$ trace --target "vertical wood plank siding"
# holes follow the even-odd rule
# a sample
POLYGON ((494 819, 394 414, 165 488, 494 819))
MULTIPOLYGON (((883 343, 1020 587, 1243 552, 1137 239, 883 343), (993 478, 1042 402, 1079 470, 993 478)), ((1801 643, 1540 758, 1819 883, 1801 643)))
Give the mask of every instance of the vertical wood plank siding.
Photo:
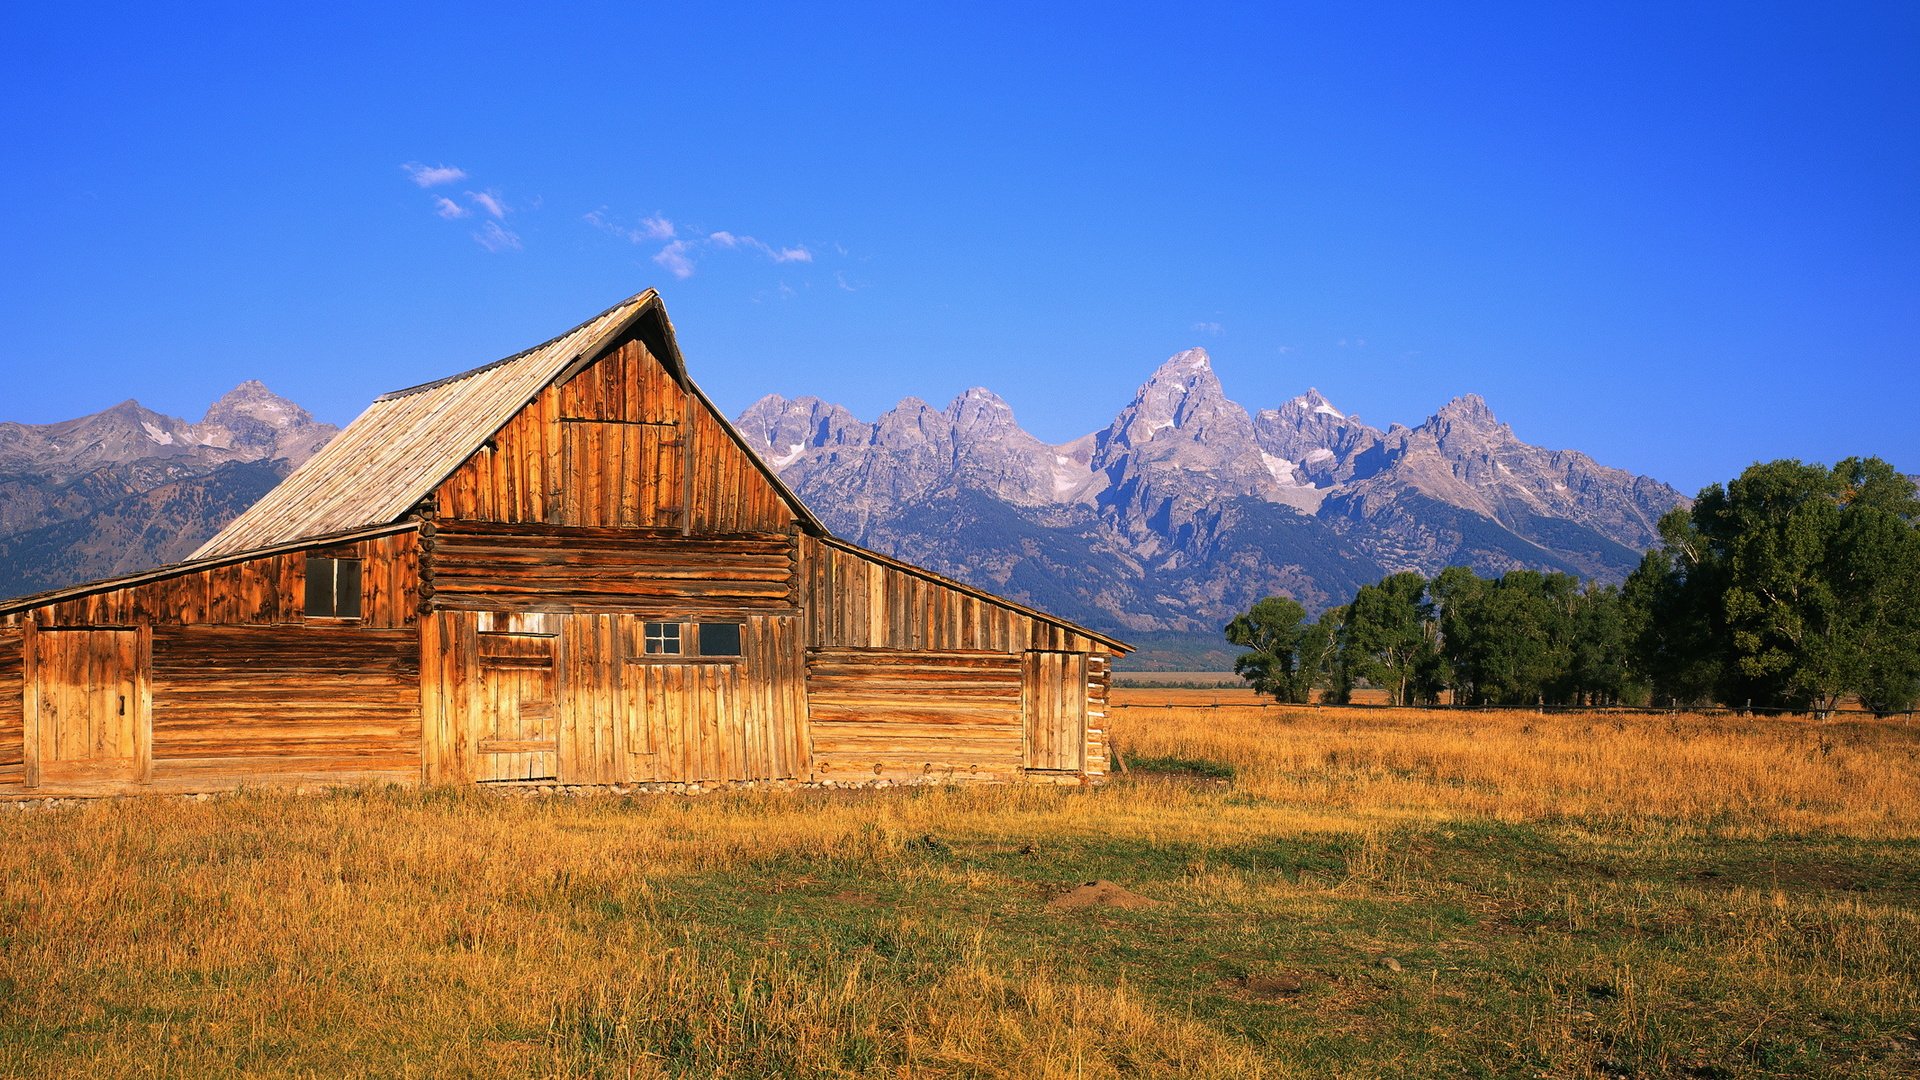
POLYGON ((1031 770, 1079 773, 1084 768, 1088 723, 1088 682, 1086 654, 1031 651, 1024 655, 1023 689, 1026 743, 1025 766, 1031 770))
POLYGON ((1075 652, 1104 652, 1106 647, 1089 638, 1024 612, 1007 603, 991 600, 945 583, 928 574, 833 541, 807 536, 800 538, 801 560, 805 575, 809 644, 819 647, 1018 652, 1034 649, 1075 652))
POLYGON ((436 507, 443 518, 494 522, 679 529, 700 533, 785 532, 795 525, 791 511, 705 403, 691 397, 640 341, 627 338, 565 382, 546 387, 437 490, 436 507), (687 488, 689 447, 693 484, 687 488))
MULTIPOLYGON (((234 625, 305 624, 305 563, 309 550, 299 550, 232 563, 54 602, 30 610, 41 626, 107 626, 213 624, 234 625)), ((418 605, 417 536, 412 530, 354 542, 315 547, 311 553, 362 560, 363 613, 353 624, 366 628, 389 629, 415 625, 418 605)), ((27 613, 16 612, 0 618, 0 626, 19 626, 27 613)))
MULTIPOLYGON (((575 785, 655 781, 685 782, 809 777, 812 763, 797 617, 742 614, 742 655, 738 658, 661 658, 644 654, 644 615, 574 613, 548 615, 556 627, 558 669, 554 685, 558 781, 575 785)), ((487 636, 476 629, 484 613, 450 610, 433 613, 427 638, 437 645, 425 655, 426 723, 442 742, 430 756, 429 780, 509 779, 481 748, 499 711, 489 698, 480 649, 487 636)))

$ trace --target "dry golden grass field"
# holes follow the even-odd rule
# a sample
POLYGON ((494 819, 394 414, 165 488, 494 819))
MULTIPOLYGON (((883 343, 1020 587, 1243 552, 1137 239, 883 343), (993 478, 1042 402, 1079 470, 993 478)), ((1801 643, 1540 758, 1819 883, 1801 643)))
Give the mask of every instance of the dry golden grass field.
POLYGON ((1112 725, 1131 773, 1097 789, 1016 788, 746 791, 698 797, 522 796, 470 790, 350 790, 321 795, 252 794, 0 809, 0 1075, 57 1076, 1583 1077, 1915 1076, 1920 1065, 1920 727, 1864 722, 1210 707, 1177 691, 1130 690, 1112 725))

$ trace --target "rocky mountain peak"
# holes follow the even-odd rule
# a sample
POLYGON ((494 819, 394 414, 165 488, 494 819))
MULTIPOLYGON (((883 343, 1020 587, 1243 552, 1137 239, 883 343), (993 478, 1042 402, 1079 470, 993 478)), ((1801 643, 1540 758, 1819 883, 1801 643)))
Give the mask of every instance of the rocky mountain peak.
POLYGON ((981 387, 973 387, 956 397, 946 410, 946 415, 952 420, 956 439, 970 439, 991 438, 1019 431, 1011 406, 991 391, 981 387))
POLYGON ((1315 415, 1328 416, 1335 420, 1344 420, 1349 418, 1337 409, 1317 388, 1310 387, 1307 391, 1286 403, 1282 408, 1315 415))
POLYGON ((1210 357, 1205 348, 1195 347, 1177 353, 1170 357, 1157 368, 1150 379, 1176 378, 1185 375, 1212 371, 1210 357))
POLYGON ((1237 439, 1243 434, 1251 441, 1251 425, 1245 410, 1227 398, 1204 349, 1192 348, 1170 357, 1139 387, 1131 403, 1119 414, 1104 440, 1109 446, 1140 447, 1170 431, 1188 441, 1205 441, 1211 438, 1237 439))
POLYGON ((1618 581, 1653 537, 1653 522, 1681 496, 1657 482, 1606 469, 1575 452, 1543 450, 1520 442, 1475 394, 1459 398, 1417 427, 1372 428, 1313 388, 1254 416, 1227 397, 1204 349, 1177 352, 1157 367, 1108 426, 1066 444, 1048 445, 1019 428, 1009 404, 984 388, 968 389, 939 411, 911 397, 868 426, 847 416, 848 442, 833 446, 819 424, 833 406, 768 397, 741 414, 741 429, 827 521, 852 539, 1101 624, 1139 628, 1208 629, 1261 595, 1282 591, 1313 607, 1339 602, 1360 584, 1392 570, 1471 565, 1484 574, 1526 565, 1618 581))
POLYGON ((318 423, 304 408, 272 392, 265 384, 256 379, 243 381, 212 404, 201 422, 188 428, 187 438, 202 446, 227 452, 236 460, 284 459, 295 465, 305 461, 339 430, 334 425, 318 423))
POLYGON ((1314 387, 1274 409, 1261 410, 1253 419, 1261 451, 1292 466, 1301 480, 1321 488, 1352 478, 1359 454, 1379 442, 1379 433, 1355 417, 1342 412, 1314 387))
POLYGON ((278 428, 311 421, 311 415, 295 403, 274 393, 261 380, 251 379, 242 382, 215 401, 209 408, 203 422, 226 422, 233 417, 249 417, 278 428))
POLYGON ((226 393, 209 407, 201 423, 203 441, 211 445, 234 447, 246 446, 269 450, 275 447, 283 433, 307 428, 315 425, 312 416, 297 404, 274 393, 258 380, 246 380, 226 393), (230 437, 222 437, 222 430, 230 437))
POLYGON ((857 445, 867 443, 872 431, 843 407, 811 396, 789 399, 777 394, 767 394, 754 403, 736 419, 740 430, 764 453, 776 468, 791 464, 811 447, 857 445))
POLYGON ((1478 393, 1469 393, 1453 399, 1435 413, 1435 419, 1484 427, 1495 427, 1500 423, 1483 398, 1478 393))

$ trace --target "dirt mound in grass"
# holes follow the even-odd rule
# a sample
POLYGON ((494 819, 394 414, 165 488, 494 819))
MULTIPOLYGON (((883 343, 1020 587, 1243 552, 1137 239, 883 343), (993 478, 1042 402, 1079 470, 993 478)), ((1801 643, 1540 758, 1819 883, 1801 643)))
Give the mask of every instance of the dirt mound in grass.
POLYGON ((1290 971, 1278 971, 1259 974, 1245 975, 1222 981, 1221 985, 1229 991, 1245 998, 1258 1001, 1273 1002, 1294 998, 1303 993, 1309 986, 1309 979, 1301 973, 1290 971))
POLYGON ((1160 906, 1162 902, 1137 894, 1108 880, 1098 880, 1084 884, 1051 899, 1046 906, 1051 910, 1080 910, 1092 908, 1140 909, 1160 906))

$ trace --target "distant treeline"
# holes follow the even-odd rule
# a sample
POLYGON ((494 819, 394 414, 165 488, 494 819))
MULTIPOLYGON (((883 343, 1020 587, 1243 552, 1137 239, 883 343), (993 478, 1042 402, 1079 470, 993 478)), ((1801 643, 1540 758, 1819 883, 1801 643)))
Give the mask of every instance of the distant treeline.
POLYGON ((1345 702, 1360 681, 1387 690, 1395 704, 1433 704, 1446 691, 1461 705, 1681 705, 1827 711, 1849 696, 1880 715, 1910 710, 1920 698, 1920 500, 1913 481, 1879 458, 1853 458, 1831 467, 1786 460, 1754 465, 1728 484, 1706 487, 1689 510, 1674 509, 1657 525, 1662 541, 1620 587, 1583 582, 1568 574, 1517 570, 1489 580, 1464 567, 1449 567, 1430 581, 1414 571, 1390 575, 1309 623, 1300 604, 1286 597, 1264 598, 1226 627, 1228 640, 1247 649, 1234 668, 1258 690, 1292 702, 1345 702))

